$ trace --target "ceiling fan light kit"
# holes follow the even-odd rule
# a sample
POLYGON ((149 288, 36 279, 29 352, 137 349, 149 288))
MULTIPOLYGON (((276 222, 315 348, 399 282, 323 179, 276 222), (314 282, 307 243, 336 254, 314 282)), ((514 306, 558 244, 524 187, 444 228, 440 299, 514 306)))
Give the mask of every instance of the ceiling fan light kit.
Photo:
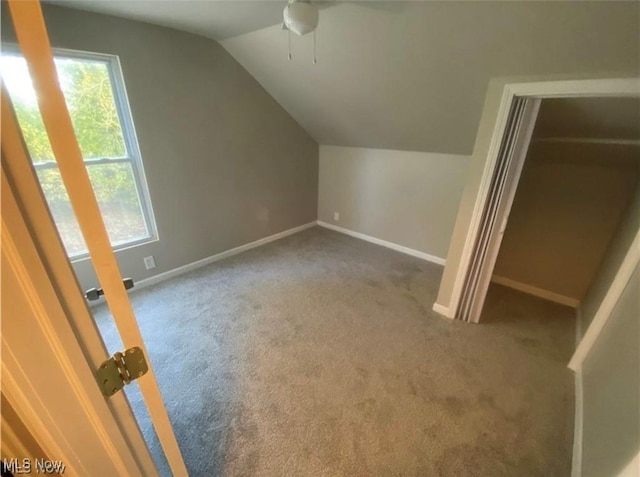
POLYGON ((313 51, 314 49, 313 63, 317 64, 316 51, 316 30, 319 20, 319 12, 316 6, 305 0, 290 0, 283 12, 283 29, 288 30, 288 46, 289 48, 288 57, 290 61, 292 59, 291 48, 291 31, 300 36, 313 32, 313 51))
POLYGON ((288 3, 283 12, 284 24, 287 29, 301 36, 312 32, 317 28, 319 19, 319 13, 317 7, 309 2, 294 0, 288 3))

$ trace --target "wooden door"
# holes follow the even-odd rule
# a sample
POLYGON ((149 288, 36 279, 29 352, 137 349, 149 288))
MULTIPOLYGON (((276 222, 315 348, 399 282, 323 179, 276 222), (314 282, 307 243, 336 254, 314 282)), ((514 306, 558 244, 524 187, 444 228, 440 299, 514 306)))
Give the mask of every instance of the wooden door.
MULTIPOLYGON (((97 276, 125 347, 140 347, 149 361, 122 279, 78 145, 66 105, 58 82, 53 58, 39 2, 9 1, 9 7, 20 49, 27 62, 38 100, 39 109, 67 192, 97 276)), ((105 350, 66 257, 23 145, 7 95, 3 94, 2 103, 3 134, 2 139, 3 167, 3 183, 10 184, 17 209, 31 234, 34 248, 40 254, 38 259, 48 273, 39 277, 45 287, 51 286, 56 295, 74 335, 65 338, 75 340, 83 353, 83 358, 92 369, 97 369, 96 365, 107 358, 105 350)), ((154 375, 152 363, 149 363, 149 371, 137 381, 168 463, 174 475, 188 475, 154 375)), ((146 448, 141 449, 143 441, 125 398, 120 394, 115 399, 100 397, 104 405, 106 399, 113 400, 108 406, 120 433, 142 474, 155 473, 146 448)), ((74 385, 94 394, 89 403, 98 406, 96 393, 99 389, 96 380, 85 374, 75 380, 74 385)), ((48 310, 40 310, 41 320, 49 320, 48 310)), ((19 313, 19 309, 10 309, 11 314, 19 313)), ((139 473, 130 470, 121 475, 139 473)), ((103 413, 99 419, 108 419, 103 413)), ((85 475, 97 475, 92 471, 85 475)))
MULTIPOLYGON (((111 401, 103 397, 94 375, 95 357, 86 355, 68 316, 68 302, 59 292, 55 277, 50 270, 51 261, 44 257, 41 248, 42 243, 31 230, 32 218, 26 217, 16 193, 16 186, 6 166, 15 159, 9 155, 5 146, 6 123, 3 115, 2 172, 1 181, 2 221, 1 274, 2 284, 1 304, 2 322, 2 397, 3 401, 2 460, 9 463, 6 469, 16 475, 27 468, 23 459, 28 458, 34 472, 37 458, 44 458, 63 466, 65 475, 156 475, 156 470, 123 394, 111 401)), ((97 331, 93 329, 93 338, 86 328, 82 335, 91 339, 93 355, 102 350, 101 359, 106 359, 106 352, 97 331)), ((45 239, 56 244, 61 255, 66 257, 57 234, 45 239)), ((74 319, 92 320, 85 305, 84 313, 75 312, 74 319)), ((77 283, 73 280, 77 295, 81 298, 77 283)))

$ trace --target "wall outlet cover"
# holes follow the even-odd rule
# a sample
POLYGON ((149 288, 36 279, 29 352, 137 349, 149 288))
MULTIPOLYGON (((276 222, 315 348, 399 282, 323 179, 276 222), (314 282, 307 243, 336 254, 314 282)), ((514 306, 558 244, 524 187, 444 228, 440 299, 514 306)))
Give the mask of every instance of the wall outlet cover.
POLYGON ((156 267, 155 260, 153 256, 149 256, 144 258, 144 263, 147 270, 148 270, 152 269, 156 267))
POLYGON ((340 216, 339 212, 334 212, 334 219, 335 221, 339 221, 340 217, 340 216))

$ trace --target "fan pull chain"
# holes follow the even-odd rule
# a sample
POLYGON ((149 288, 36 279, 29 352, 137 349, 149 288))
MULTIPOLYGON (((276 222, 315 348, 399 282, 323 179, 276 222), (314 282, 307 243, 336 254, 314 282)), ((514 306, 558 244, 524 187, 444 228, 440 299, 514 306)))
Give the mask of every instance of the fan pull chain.
POLYGON ((291 46, 291 30, 288 29, 288 59, 291 60, 292 60, 291 46))
POLYGON ((313 64, 317 64, 316 45, 316 30, 314 30, 313 33, 313 64))

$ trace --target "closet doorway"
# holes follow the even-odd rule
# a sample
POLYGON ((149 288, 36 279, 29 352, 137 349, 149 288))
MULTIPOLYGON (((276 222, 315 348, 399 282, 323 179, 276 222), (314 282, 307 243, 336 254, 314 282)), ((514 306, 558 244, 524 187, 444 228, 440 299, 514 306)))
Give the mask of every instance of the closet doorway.
MULTIPOLYGON (((637 188, 637 162, 629 158, 638 156, 639 130, 637 87, 620 80, 598 81, 548 83, 507 85, 504 90, 473 212, 452 291, 449 316, 468 322, 479 322, 489 284, 493 281, 559 301, 576 307, 589 285, 607 247, 637 188), (563 197, 564 205, 572 205, 573 213, 566 208, 563 213, 571 215, 564 223, 565 228, 575 218, 576 209, 583 215, 579 228, 596 228, 581 244, 589 254, 587 273, 581 260, 579 266, 575 266, 576 260, 565 262, 548 257, 546 265, 582 275, 581 280, 568 295, 545 288, 537 277, 523 281, 505 275, 508 260, 499 256, 524 166, 526 174, 539 175, 541 159, 537 159, 530 169, 526 164, 530 155, 547 156, 545 172, 575 179, 583 175, 588 181, 580 187, 574 179, 574 189, 590 207, 580 208, 579 197, 563 197), (606 196, 614 194, 605 201, 591 200, 591 189, 596 189, 606 196), (584 211, 592 207, 596 216, 605 216, 599 225, 584 211), (613 181, 600 187, 594 185, 593 180, 606 179, 613 181), (555 94, 543 93, 545 89, 559 89, 555 94), (579 82, 585 89, 579 93, 579 82), (598 168, 605 171, 601 177, 598 168)), ((555 238, 545 237, 542 242, 532 235, 527 240, 538 240, 538 244, 572 241, 561 233, 562 228, 556 224, 555 238)), ((512 245, 519 242, 518 233, 510 231, 506 256, 527 253, 512 245)), ((517 210, 527 210, 526 192, 530 189, 525 188, 525 199, 516 201, 517 210)), ((510 266, 525 271, 527 265, 518 263, 510 266)), ((556 185, 562 188, 562 180, 556 179, 556 185)), ((550 213, 558 208, 552 204, 550 213)), ((550 198, 542 191, 542 197, 550 198)))

